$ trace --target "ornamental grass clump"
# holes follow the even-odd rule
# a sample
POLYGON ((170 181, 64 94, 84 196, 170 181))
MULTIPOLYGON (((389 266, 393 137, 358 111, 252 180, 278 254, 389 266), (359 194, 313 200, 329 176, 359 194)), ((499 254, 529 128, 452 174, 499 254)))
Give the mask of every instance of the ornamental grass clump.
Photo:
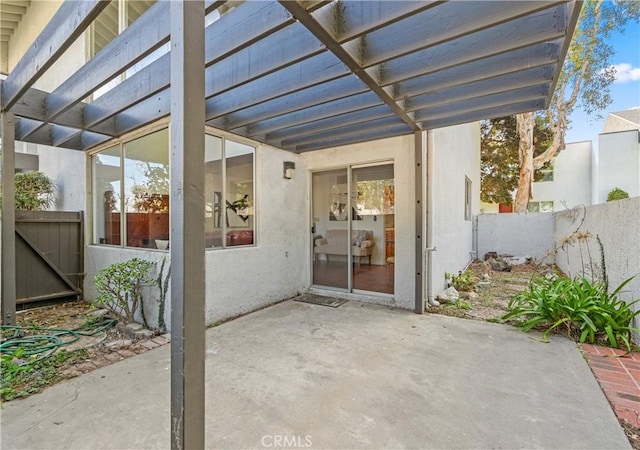
POLYGON ((548 342, 548 333, 555 332, 565 334, 581 343, 602 344, 617 348, 623 345, 629 352, 631 349, 632 333, 640 330, 633 327, 633 320, 640 312, 632 308, 640 299, 628 303, 619 298, 621 291, 633 278, 629 278, 619 285, 613 292, 609 293, 604 283, 592 282, 585 277, 567 278, 554 276, 549 278, 535 278, 530 284, 529 289, 515 296, 508 305, 509 311, 502 320, 514 320, 514 324, 524 331, 535 329, 544 331, 543 341, 548 342))

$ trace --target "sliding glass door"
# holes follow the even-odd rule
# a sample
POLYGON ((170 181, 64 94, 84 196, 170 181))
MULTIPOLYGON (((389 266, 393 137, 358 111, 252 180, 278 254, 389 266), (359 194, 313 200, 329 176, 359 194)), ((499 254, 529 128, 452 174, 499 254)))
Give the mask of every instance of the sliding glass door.
POLYGON ((395 250, 394 245, 395 204, 393 170, 393 164, 387 163, 312 173, 312 216, 313 266, 312 285, 347 291, 363 291, 390 294, 394 293, 395 250))

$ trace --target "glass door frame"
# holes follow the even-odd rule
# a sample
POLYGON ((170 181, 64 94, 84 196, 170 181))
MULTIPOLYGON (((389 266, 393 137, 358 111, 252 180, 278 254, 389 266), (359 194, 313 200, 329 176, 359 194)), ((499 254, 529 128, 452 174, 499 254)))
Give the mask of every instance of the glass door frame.
MULTIPOLYGON (((353 170, 361 168, 390 164, 394 166, 394 185, 395 183, 395 159, 385 159, 361 163, 340 165, 320 169, 310 170, 310 193, 309 218, 311 226, 309 227, 310 265, 310 273, 311 287, 348 293, 360 294, 394 298, 395 292, 395 288, 393 294, 383 292, 363 290, 354 288, 354 273, 351 237, 353 231, 352 196, 353 170), (315 255, 314 235, 316 230, 316 224, 314 220, 314 175, 346 169, 347 183, 347 242, 347 288, 328 286, 314 283, 314 266, 316 262, 315 255)), ((395 263, 393 269, 395 272, 395 263)))

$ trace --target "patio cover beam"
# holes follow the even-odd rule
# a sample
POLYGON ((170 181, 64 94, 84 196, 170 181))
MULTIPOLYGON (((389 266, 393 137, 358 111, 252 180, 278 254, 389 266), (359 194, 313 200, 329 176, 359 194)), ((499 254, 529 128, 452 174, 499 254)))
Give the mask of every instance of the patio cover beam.
POLYGON ((364 70, 353 56, 343 48, 323 26, 297 1, 291 1, 279 0, 282 5, 287 9, 337 57, 341 61, 350 69, 352 73, 359 77, 369 89, 377 94, 381 99, 385 103, 407 124, 412 131, 416 131, 420 130, 420 125, 415 121, 411 114, 407 113, 393 98, 392 94, 386 89, 379 85, 377 80, 371 75, 369 71, 364 70))
POLYGON ((205 304, 204 209, 204 106, 204 30, 205 8, 203 0, 182 0, 171 2, 171 92, 170 101, 171 121, 170 125, 171 153, 170 176, 171 180, 170 241, 170 250, 172 269, 171 294, 171 447, 175 450, 205 448, 205 366, 205 304))
POLYGON ((91 0, 73 2, 69 1, 64 2, 36 39, 28 49, 2 85, 2 110, 6 111, 29 89, 84 31, 99 14, 103 10, 108 6, 109 1, 91 0))
POLYGON ((146 11, 119 35, 114 38, 111 42, 50 94, 47 99, 46 110, 47 116, 50 121, 75 104, 81 101, 97 89, 154 51, 169 40, 169 2, 159 1, 146 11))
POLYGON ((2 232, 1 253, 2 257, 1 264, 1 323, 7 325, 15 324, 16 302, 16 271, 15 264, 16 260, 15 245, 15 188, 14 184, 15 174, 15 160, 14 115, 8 112, 1 112, 0 117, 0 124, 2 159, 2 214, 1 218, 2 232))

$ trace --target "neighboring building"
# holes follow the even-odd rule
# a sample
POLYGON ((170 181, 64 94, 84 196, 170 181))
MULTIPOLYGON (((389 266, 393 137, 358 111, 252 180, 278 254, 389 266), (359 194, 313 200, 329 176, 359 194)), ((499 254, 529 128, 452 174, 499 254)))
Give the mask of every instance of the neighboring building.
MULTIPOLYGON (((558 211, 582 205, 586 206, 606 202, 608 193, 615 188, 619 188, 627 192, 631 198, 640 196, 640 108, 633 108, 625 111, 615 112, 608 115, 602 131, 598 137, 598 150, 594 151, 591 141, 569 143, 552 161, 551 168, 540 171, 544 178, 532 184, 532 199, 529 204, 529 212, 545 212, 558 211)), ((482 213, 512 212, 509 208, 502 205, 482 203, 480 207, 482 213)))
MULTIPOLYGON (((280 2, 245 2, 229 10, 227 17, 247 18, 239 13, 248 9, 263 21, 283 20, 267 36, 285 37, 287 51, 264 54, 245 51, 253 45, 266 52, 272 48, 259 39, 220 59, 232 61, 214 82, 224 87, 212 106, 229 112, 208 119, 205 135, 206 324, 211 324, 291 297, 304 290, 345 295, 365 301, 413 310, 418 292, 445 287, 444 273, 462 270, 473 256, 473 217, 479 213, 480 134, 478 120, 489 114, 504 114, 508 108, 535 109, 548 97, 550 78, 563 58, 564 38, 570 38, 577 14, 574 2, 544 5, 491 3, 495 20, 484 4, 480 20, 466 11, 470 23, 457 32, 449 25, 438 28, 441 38, 424 31, 422 18, 387 7, 363 13, 373 3, 351 2, 358 22, 348 26, 370 28, 367 45, 381 56, 380 76, 396 76, 400 80, 393 85, 411 109, 401 121, 376 95, 385 95, 363 83, 315 37, 310 50, 297 60, 288 54, 299 51, 295 35, 304 50, 310 35, 280 2), (292 84, 272 77, 271 59, 287 57, 285 69, 325 57, 313 66, 315 71, 336 71, 288 94, 292 84), (387 32, 387 26, 394 26, 393 37, 407 39, 406 47, 375 45, 376 33, 387 32), (356 265, 347 261, 347 249, 366 237, 371 243, 356 265), (502 76, 521 87, 516 61, 532 86, 520 95, 495 78, 502 76), (304 106, 281 103, 299 101, 301 92, 331 83, 331 87, 308 98, 304 106), (425 51, 436 61, 444 45, 447 61, 426 70, 423 61, 425 51), (313 250, 331 237, 341 250, 326 255, 313 250), (505 29, 514 37, 507 44, 494 38, 506 22, 514 22, 505 29), (269 89, 281 89, 284 94, 270 98, 258 82, 269 76, 269 89), (402 37, 401 21, 411 20, 421 26, 402 37), (415 117, 422 117, 420 124, 426 131, 414 131, 405 125, 415 117), (342 108, 361 102, 359 107, 342 113, 331 110, 339 103, 342 108), (262 109, 265 104, 281 112, 270 116, 262 109), (462 44, 475 50, 455 55, 462 44), (324 113, 312 122, 301 115, 324 113), (259 15, 252 7, 273 10, 259 15), (243 114, 259 118, 244 123, 243 114), (420 255, 427 255, 424 271, 420 255), (354 93, 337 95, 348 88, 354 93), (287 126, 277 124, 293 119, 287 126)), ((86 210, 85 297, 94 299, 93 274, 109 264, 135 257, 158 261, 168 255, 170 227, 168 112, 84 148, 71 126, 55 124, 58 134, 26 133, 29 141, 72 147, 74 142, 87 153, 26 144, 27 151, 39 155, 39 167, 57 180, 66 196, 59 207, 86 210)), ((40 80, 36 87, 47 92, 60 88, 91 55, 96 55, 146 9, 160 4, 119 0, 104 10, 86 34, 40 80)), ((9 43, 9 72, 56 9, 48 2, 31 2, 9 43)), ((414 9, 439 27, 438 6, 403 1, 401 7, 414 9)), ((108 87, 113 88, 144 69, 133 67, 108 87)), ((139 120, 139 115, 116 113, 123 122, 139 120)), ((102 96, 86 105, 109 108, 102 96)), ((80 137, 91 139, 99 132, 82 129, 80 137)), ((151 58, 159 58, 168 49, 161 45, 151 58)), ((137 101, 163 99, 162 92, 137 101)), ((294 77, 307 83, 308 71, 294 77)), ((164 108, 160 101, 146 112, 164 108)), ((97 90, 107 98, 110 92, 102 87, 97 90)), ((215 32, 216 16, 207 31, 215 32)), ((254 30, 242 28, 242 37, 254 30)), ((454 1, 444 7, 458 8, 454 1)))
POLYGON ((598 147, 595 179, 592 188, 593 194, 592 198, 593 204, 606 202, 608 193, 615 188, 619 188, 627 192, 631 198, 640 196, 640 107, 609 114, 602 131, 598 138, 598 147))

